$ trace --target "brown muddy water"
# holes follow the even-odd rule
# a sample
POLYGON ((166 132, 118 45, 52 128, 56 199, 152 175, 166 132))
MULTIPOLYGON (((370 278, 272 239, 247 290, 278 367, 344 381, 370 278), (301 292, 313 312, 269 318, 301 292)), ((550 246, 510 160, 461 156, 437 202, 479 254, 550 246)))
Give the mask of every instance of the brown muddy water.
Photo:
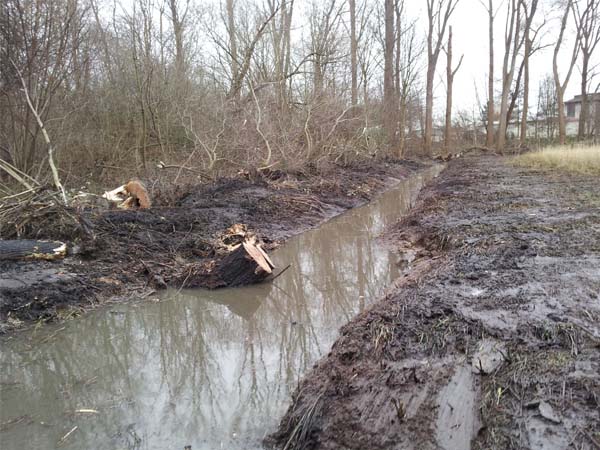
POLYGON ((4 450, 29 448, 50 449, 182 449, 188 444, 194 449, 259 449, 264 436, 274 430, 299 380, 331 347, 340 327, 382 294, 400 272, 393 253, 375 239, 410 208, 423 184, 439 174, 441 167, 432 167, 404 181, 372 202, 335 218, 318 228, 292 238, 272 255, 278 267, 291 267, 272 283, 234 289, 165 291, 152 300, 107 307, 59 325, 48 326, 0 343, 0 447, 4 450))

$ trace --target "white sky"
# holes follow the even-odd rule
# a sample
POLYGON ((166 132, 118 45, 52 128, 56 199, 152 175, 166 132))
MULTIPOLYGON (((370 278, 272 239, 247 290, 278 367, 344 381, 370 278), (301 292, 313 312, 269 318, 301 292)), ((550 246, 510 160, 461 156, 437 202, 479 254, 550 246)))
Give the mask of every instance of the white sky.
MULTIPOLYGON (((456 74, 454 85, 454 104, 455 108, 469 110, 477 103, 476 88, 482 103, 487 97, 487 80, 489 59, 488 26, 487 10, 479 0, 461 0, 449 22, 453 27, 453 58, 456 64, 463 53, 464 57, 460 70, 456 74)), ((552 63, 553 45, 539 51, 532 56, 530 62, 530 106, 535 109, 539 81, 547 75, 552 75, 552 63)), ((495 55, 495 75, 497 92, 501 89, 500 81, 504 51, 503 37, 504 33, 506 1, 494 0, 494 8, 500 8, 494 23, 495 55)), ((557 39, 560 22, 560 11, 551 9, 552 0, 540 0, 540 6, 537 15, 539 21, 546 17, 547 23, 542 39, 544 44, 553 44, 557 39)), ((406 0, 414 14, 418 14, 420 25, 424 34, 427 21, 425 11, 426 0, 406 0)), ((445 55, 441 54, 437 67, 438 71, 436 96, 445 95, 445 70, 446 64, 445 55)), ((565 100, 579 93, 580 74, 577 66, 573 72, 566 91, 565 100)), ((570 57, 572 38, 563 45, 559 60, 559 70, 565 69, 570 57)), ((568 30, 573 23, 569 21, 568 30)), ((515 78, 519 62, 518 58, 515 78)), ((572 32, 565 35, 572 36, 572 32)))

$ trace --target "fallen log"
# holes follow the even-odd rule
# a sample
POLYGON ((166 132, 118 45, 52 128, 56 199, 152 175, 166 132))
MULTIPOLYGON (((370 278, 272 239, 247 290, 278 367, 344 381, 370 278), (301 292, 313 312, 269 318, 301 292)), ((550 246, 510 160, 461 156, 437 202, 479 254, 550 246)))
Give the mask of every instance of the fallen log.
POLYGON ((275 266, 267 254, 254 239, 248 239, 232 248, 231 252, 214 264, 192 264, 178 277, 181 285, 188 288, 197 287, 204 287, 212 289, 223 287, 232 287, 259 283, 271 277, 275 266))
POLYGON ((54 260, 64 258, 67 253, 67 246, 64 242, 54 241, 26 240, 0 240, 0 260, 32 259, 47 260, 54 260))

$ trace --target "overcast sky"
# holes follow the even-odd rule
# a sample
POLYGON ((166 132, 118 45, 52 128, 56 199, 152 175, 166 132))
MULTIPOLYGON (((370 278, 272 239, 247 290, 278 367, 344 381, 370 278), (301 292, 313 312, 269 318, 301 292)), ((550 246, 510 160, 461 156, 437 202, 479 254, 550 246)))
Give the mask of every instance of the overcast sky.
MULTIPOLYGON (((487 10, 479 0, 460 0, 450 22, 453 27, 453 57, 456 63, 463 53, 464 59, 461 67, 455 78, 454 91, 454 104, 457 109, 471 109, 477 102, 477 90, 482 101, 487 98, 488 50, 488 23, 487 10)), ((530 64, 530 90, 532 98, 529 105, 535 110, 539 81, 547 75, 552 75, 552 62, 553 46, 533 54, 530 64)), ((497 83, 497 90, 501 89, 500 78, 504 48, 503 39, 505 19, 506 1, 494 0, 494 6, 499 9, 495 22, 495 75, 497 83)), ((553 0, 540 0, 541 5, 538 14, 538 22, 546 17, 547 23, 542 39, 543 44, 553 44, 556 40, 560 23, 560 11, 551 8, 553 0)), ((426 0, 406 0, 411 14, 419 15, 419 22, 424 34, 427 22, 425 11, 426 0)), ((445 56, 441 55, 438 64, 437 88, 436 95, 445 95, 445 56)), ((570 98, 579 92, 580 76, 578 68, 574 68, 564 99, 570 98)), ((569 60, 572 40, 572 32, 567 34, 569 38, 560 54, 559 68, 566 69, 569 60)))

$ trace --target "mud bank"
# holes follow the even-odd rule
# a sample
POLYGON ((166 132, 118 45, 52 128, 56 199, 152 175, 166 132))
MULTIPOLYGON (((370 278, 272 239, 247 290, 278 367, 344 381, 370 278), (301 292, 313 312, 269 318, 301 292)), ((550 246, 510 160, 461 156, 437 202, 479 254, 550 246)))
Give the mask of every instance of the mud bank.
POLYGON ((152 190, 155 206, 149 210, 130 211, 87 209, 76 211, 81 226, 66 225, 59 219, 50 217, 43 223, 34 224, 25 231, 23 238, 62 240, 68 242, 74 255, 57 262, 0 262, 0 332, 5 332, 33 322, 61 319, 109 301, 117 302, 145 295, 153 290, 181 283, 181 275, 189 264, 213 264, 223 257, 225 250, 219 246, 218 236, 233 224, 243 223, 272 249, 290 236, 311 228, 346 210, 363 204, 402 179, 422 169, 424 164, 408 161, 379 161, 343 168, 335 167, 325 172, 288 174, 274 172, 268 177, 248 176, 220 179, 211 183, 188 187, 174 186, 152 190))
POLYGON ((343 328, 329 355, 322 359, 301 383, 278 430, 266 441, 269 446, 290 449, 532 449, 600 449, 600 191, 597 178, 516 168, 505 159, 494 156, 453 160, 439 179, 423 191, 419 205, 386 236, 399 249, 399 263, 410 268, 386 296, 343 328))

